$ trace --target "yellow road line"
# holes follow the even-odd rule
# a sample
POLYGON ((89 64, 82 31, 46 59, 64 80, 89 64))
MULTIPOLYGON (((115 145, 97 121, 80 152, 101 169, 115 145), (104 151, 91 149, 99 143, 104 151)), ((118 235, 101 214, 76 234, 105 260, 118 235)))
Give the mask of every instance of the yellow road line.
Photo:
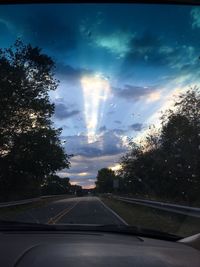
POLYGON ((74 205, 63 210, 53 217, 49 219, 47 223, 49 224, 53 224, 57 223, 60 219, 72 210, 79 202, 79 201, 74 204, 74 205))
POLYGON ((57 218, 59 216, 66 210, 68 210, 68 208, 67 208, 63 210, 53 217, 50 218, 47 223, 49 224, 53 223, 53 220, 57 218))

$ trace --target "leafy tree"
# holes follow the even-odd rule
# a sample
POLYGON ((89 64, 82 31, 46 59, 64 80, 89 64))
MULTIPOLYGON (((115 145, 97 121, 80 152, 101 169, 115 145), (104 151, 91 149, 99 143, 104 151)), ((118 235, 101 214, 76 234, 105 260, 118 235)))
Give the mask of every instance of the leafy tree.
POLYGON ((175 110, 169 110, 162 119, 162 130, 161 134, 162 140, 162 149, 166 159, 169 176, 169 179, 173 181, 174 187, 170 190, 178 197, 183 198, 189 202, 192 202, 199 197, 200 179, 200 164, 199 166, 200 158, 200 93, 198 88, 194 88, 179 97, 178 101, 175 104, 175 110))
POLYGON ((8 194, 24 196, 38 194, 40 186, 46 175, 52 174, 56 171, 60 169, 69 167, 69 156, 65 154, 59 138, 62 129, 55 129, 51 121, 51 117, 54 112, 54 106, 49 99, 49 91, 57 89, 58 82, 54 77, 54 63, 50 57, 42 53, 38 47, 33 47, 30 45, 25 45, 18 39, 12 47, 0 51, 0 125, 0 193, 3 198, 9 197, 8 194))
POLYGON ((45 195, 64 194, 69 193, 70 185, 69 181, 70 179, 68 177, 62 178, 56 175, 50 175, 48 176, 47 176, 43 185, 42 186, 42 193, 45 195))
POLYGON ((200 181, 200 95, 199 88, 194 88, 179 96, 172 109, 165 112, 161 119, 162 125, 161 129, 156 133, 146 136, 143 143, 137 144, 133 141, 130 144, 130 151, 121 159, 121 173, 125 186, 126 191, 141 196, 146 196, 152 198, 167 199, 173 201, 185 201, 189 202, 200 201, 199 195, 200 181))
POLYGON ((115 177, 116 179, 115 172, 110 169, 106 168, 102 168, 102 169, 98 171, 96 184, 96 188, 98 192, 103 193, 108 193, 113 191, 113 184, 115 177))
POLYGON ((128 153, 121 159, 121 167, 120 174, 123 179, 125 184, 125 188, 127 193, 132 193, 137 196, 150 196, 148 195, 154 196, 156 193, 156 187, 160 185, 156 184, 155 178, 158 177, 160 166, 159 167, 160 161, 160 157, 158 147, 159 137, 153 133, 146 136, 145 142, 137 144, 132 140, 129 145, 130 145, 130 149, 128 153))

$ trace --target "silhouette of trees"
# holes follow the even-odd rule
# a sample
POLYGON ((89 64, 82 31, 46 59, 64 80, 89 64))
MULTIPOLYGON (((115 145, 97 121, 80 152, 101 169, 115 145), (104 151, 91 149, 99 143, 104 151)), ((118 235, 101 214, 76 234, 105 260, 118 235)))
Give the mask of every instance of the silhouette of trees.
POLYGON ((56 175, 49 175, 45 180, 43 185, 42 186, 42 194, 45 195, 49 195, 66 194, 70 192, 70 180, 68 177, 62 178, 56 175))
POLYGON ((130 143, 130 150, 121 158, 121 168, 120 175, 123 182, 124 192, 129 193, 141 197, 156 198, 174 201, 183 201, 189 203, 196 201, 200 201, 200 120, 200 94, 199 89, 195 87, 180 96, 176 101, 172 109, 168 110, 162 115, 161 120, 162 125, 158 132, 151 133, 146 136, 143 142, 139 144, 134 142, 134 139, 130 143))
POLYGON ((117 178, 114 171, 108 168, 103 168, 99 170, 97 175, 96 188, 97 192, 102 193, 109 193, 114 191, 114 180, 118 179, 117 178))
POLYGON ((49 92, 56 89, 58 85, 58 81, 54 77, 54 63, 50 57, 42 53, 38 47, 33 47, 30 45, 25 45, 18 39, 12 47, 0 51, 0 194, 2 199, 18 197, 24 197, 39 194, 40 186, 44 181, 47 176, 62 168, 68 168, 70 164, 69 159, 69 155, 65 154, 59 138, 62 129, 54 129, 51 118, 54 112, 54 106, 49 99, 49 92))

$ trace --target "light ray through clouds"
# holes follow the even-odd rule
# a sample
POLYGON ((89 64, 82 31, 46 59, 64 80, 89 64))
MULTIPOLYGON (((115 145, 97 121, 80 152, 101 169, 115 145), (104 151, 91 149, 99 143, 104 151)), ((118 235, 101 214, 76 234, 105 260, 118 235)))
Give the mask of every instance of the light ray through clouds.
POLYGON ((103 109, 105 101, 107 100, 110 94, 111 88, 110 90, 110 85, 108 79, 99 74, 97 74, 93 76, 83 76, 81 79, 81 83, 83 92, 84 106, 84 112, 87 131, 88 144, 93 142, 96 141, 96 132, 99 121, 102 113, 103 113, 103 109))

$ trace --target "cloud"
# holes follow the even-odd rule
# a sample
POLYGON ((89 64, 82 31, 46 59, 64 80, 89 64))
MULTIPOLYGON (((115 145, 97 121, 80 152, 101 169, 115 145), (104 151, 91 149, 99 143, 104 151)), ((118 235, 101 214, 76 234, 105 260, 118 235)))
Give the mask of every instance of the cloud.
POLYGON ((116 111, 110 110, 112 111, 108 111, 107 114, 108 116, 112 115, 116 113, 116 111))
POLYGON ((99 128, 99 132, 102 133, 100 132, 105 132, 107 130, 106 126, 103 126, 99 128))
POLYGON ((143 124, 141 123, 135 123, 131 125, 128 127, 132 130, 137 131, 141 131, 143 128, 143 124))
POLYGON ((156 36, 155 36, 148 32, 145 32, 144 34, 138 37, 136 37, 132 39, 131 44, 132 48, 137 51, 137 53, 143 54, 150 53, 155 49, 161 45, 161 39, 156 36))
POLYGON ((119 128, 115 128, 109 131, 112 132, 112 133, 120 136, 125 134, 127 131, 127 130, 119 128))
POLYGON ((110 52, 117 55, 119 59, 120 58, 123 58, 130 50, 130 43, 134 35, 134 33, 128 32, 118 31, 111 34, 105 35, 100 35, 94 36, 94 40, 93 40, 97 46, 107 49, 110 52))
POLYGON ((62 7, 58 5, 54 5, 54 7, 45 5, 26 5, 22 6, 11 7, 2 6, 0 12, 0 24, 4 24, 10 32, 17 37, 19 37, 24 41, 30 43, 34 46, 38 46, 45 50, 50 55, 54 57, 52 58, 60 57, 76 48, 78 43, 77 27, 79 22, 75 19, 73 17, 70 13, 66 15, 66 10, 62 7))
MULTIPOLYGON (((28 39, 33 41, 38 45, 45 48, 56 51, 58 53, 62 53, 71 50, 76 47, 77 40, 76 39, 76 34, 71 24, 68 20, 66 16, 63 12, 59 7, 49 8, 46 6, 44 7, 35 8, 31 10, 31 15, 27 18, 27 22, 28 22, 26 27, 24 27, 25 31, 24 30, 25 37, 28 37, 28 39)), ((25 26, 26 21, 23 21, 25 26)))
MULTIPOLYGON (((131 101, 134 100, 136 101, 141 99, 142 98, 146 97, 147 98, 152 96, 152 94, 158 91, 157 87, 145 87, 130 85, 125 85, 125 88, 113 88, 113 91, 117 96, 131 101)), ((158 99, 156 98, 155 98, 156 100, 158 99)))
MULTIPOLYGON (((194 60, 195 56, 195 49, 192 45, 192 43, 188 44, 187 40, 184 44, 182 44, 176 40, 174 43, 169 43, 169 40, 165 39, 164 35, 154 35, 150 32, 143 32, 145 33, 135 35, 132 39, 130 45, 130 51, 126 55, 124 62, 124 67, 131 66, 131 67, 140 65, 144 67, 158 67, 165 68, 165 71, 167 71, 166 67, 168 68, 168 72, 172 69, 174 70, 185 64, 190 63, 194 60)), ((192 11, 192 14, 195 15, 195 22, 193 22, 193 27, 200 27, 200 9, 192 11)))
MULTIPOLYGON (((82 21, 80 25, 80 31, 83 37, 94 47, 101 48, 115 55, 119 58, 123 58, 129 51, 130 47, 130 42, 133 37, 135 33, 130 31, 120 29, 120 27, 114 25, 114 28, 111 22, 110 24, 103 15, 104 14, 100 13, 95 16, 97 17, 89 16, 94 19, 92 19, 88 18, 82 21)), ((110 18, 111 13, 108 17, 110 18)))
POLYGON ((57 75, 59 79, 66 80, 72 82, 80 82, 80 79, 85 75, 89 75, 93 74, 93 71, 88 69, 82 68, 75 68, 67 64, 64 64, 60 62, 56 64, 56 75, 57 75))
POLYGON ((198 7, 196 7, 192 9, 190 15, 191 13, 192 23, 192 28, 200 28, 200 8, 198 7))
POLYGON ((121 124, 122 122, 118 120, 113 121, 117 124, 121 124))
POLYGON ((124 144, 122 137, 123 133, 124 135, 124 130, 118 129, 114 129, 112 130, 108 130, 96 136, 96 141, 92 143, 88 143, 88 140, 86 135, 78 135, 68 136, 62 137, 66 140, 67 140, 65 148, 67 153, 86 157, 97 157, 109 155, 114 155, 119 154, 125 152, 127 148, 124 144))
POLYGON ((68 177, 70 178, 70 183, 73 185, 78 184, 76 185, 80 185, 84 188, 93 188, 95 185, 96 176, 95 175, 91 173, 87 173, 87 176, 83 177, 79 177, 82 175, 77 175, 77 173, 72 173, 67 171, 69 170, 64 170, 66 171, 61 171, 57 172, 57 176, 58 174, 61 178, 68 177))
POLYGON ((66 177, 67 176, 69 177, 71 182, 74 182, 83 186, 85 186, 94 185, 96 178, 98 170, 102 168, 118 165, 116 164, 119 163, 120 159, 123 155, 123 153, 120 154, 112 155, 99 156, 95 157, 89 157, 77 155, 71 159, 71 165, 72 165, 70 169, 65 169, 56 173, 62 177, 66 177), (81 176, 82 173, 86 174, 87 172, 87 175, 81 176))
POLYGON ((130 46, 129 53, 126 54, 125 60, 125 64, 131 64, 131 65, 140 63, 148 65, 159 65, 164 64, 168 61, 166 57, 161 53, 159 51, 160 47, 163 45, 161 37, 156 36, 149 32, 143 32, 145 33, 135 35, 132 39, 130 43, 130 46))
POLYGON ((76 109, 72 110, 69 110, 67 106, 65 104, 61 103, 57 103, 56 105, 55 103, 55 117, 60 120, 66 119, 79 114, 80 112, 80 111, 76 109))

